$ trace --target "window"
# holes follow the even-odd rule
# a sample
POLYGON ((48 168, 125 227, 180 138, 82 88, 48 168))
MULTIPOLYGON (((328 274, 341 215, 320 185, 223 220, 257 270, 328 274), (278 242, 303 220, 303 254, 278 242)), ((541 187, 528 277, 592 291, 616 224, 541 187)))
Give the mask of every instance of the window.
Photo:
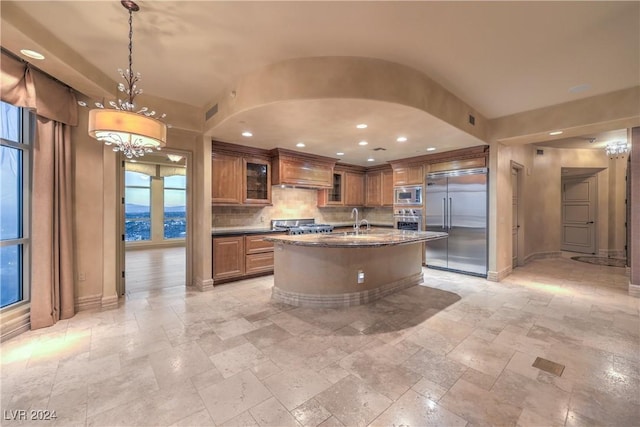
POLYGON ((185 238, 186 234, 186 176, 181 175, 164 176, 164 239, 168 239, 185 238))
POLYGON ((125 241, 130 243, 134 246, 138 243, 142 246, 160 243, 170 240, 175 241, 186 238, 186 169, 184 165, 166 164, 166 159, 161 156, 156 157, 149 155, 142 160, 124 162, 125 176, 125 241))
POLYGON ((31 113, 27 110, 0 101, 0 309, 28 300, 29 294, 29 201, 30 152, 33 121, 31 113))
POLYGON ((127 170, 125 173, 125 241, 146 241, 151 240, 151 176, 144 173, 127 170))

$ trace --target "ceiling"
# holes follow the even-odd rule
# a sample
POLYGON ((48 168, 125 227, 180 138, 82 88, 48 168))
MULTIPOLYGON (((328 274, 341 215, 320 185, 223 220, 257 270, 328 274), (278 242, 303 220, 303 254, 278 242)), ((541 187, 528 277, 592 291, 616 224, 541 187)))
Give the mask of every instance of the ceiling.
POLYGON ((620 129, 605 132, 586 134, 578 137, 564 138, 536 143, 535 145, 545 147, 572 149, 604 149, 608 143, 619 141, 627 141, 627 129, 620 129))
MULTIPOLYGON (((424 73, 489 119, 496 118, 636 86, 640 79, 640 2, 490 2, 304 1, 296 2, 246 1, 139 1, 141 10, 134 15, 134 70, 142 74, 144 93, 204 109, 213 105, 231 85, 243 76, 277 62, 293 58, 320 56, 354 56, 376 58, 402 64, 424 73)), ((344 152, 344 162, 368 165, 367 158, 375 157, 373 164, 422 153, 431 145, 440 151, 483 143, 470 135, 423 112, 400 106, 330 99, 296 104, 286 103, 244 112, 232 122, 210 132, 216 139, 256 146, 293 148, 301 140, 307 144, 306 151, 336 157, 336 152, 344 152), (236 133, 243 121, 259 126, 251 142, 236 133), (355 129, 355 125, 365 120, 370 127, 365 133, 355 129), (363 133, 370 144, 364 149, 356 144, 363 133), (402 145, 394 139, 402 133, 410 139, 402 145), (386 147, 387 152, 370 152, 375 147, 386 147), (287 117, 302 117, 295 124, 287 117)), ((34 64, 73 87, 84 87, 65 67, 61 58, 72 58, 93 66, 96 72, 84 73, 83 78, 116 85, 117 69, 127 67, 127 12, 118 1, 1 1, 2 46, 15 53, 24 47, 42 51, 48 58, 34 64)))

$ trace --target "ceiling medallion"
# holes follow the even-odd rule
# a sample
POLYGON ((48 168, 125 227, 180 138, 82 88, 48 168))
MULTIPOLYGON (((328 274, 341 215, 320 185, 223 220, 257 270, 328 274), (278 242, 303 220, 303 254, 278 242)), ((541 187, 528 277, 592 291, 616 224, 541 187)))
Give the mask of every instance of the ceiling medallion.
MULTIPOLYGON (((128 0, 122 0, 121 5, 129 11, 129 56, 128 69, 118 71, 126 84, 118 83, 118 91, 127 95, 124 100, 118 98, 117 102, 111 100, 108 104, 111 108, 106 108, 103 102, 95 102, 95 109, 90 110, 88 130, 89 135, 101 142, 113 147, 113 151, 121 151, 127 158, 140 157, 155 150, 159 150, 166 145, 167 125, 155 118, 156 112, 145 107, 137 108, 134 102, 135 97, 143 92, 137 85, 141 77, 140 73, 134 73, 132 68, 133 32, 132 20, 133 12, 139 11, 139 7, 135 2, 128 0)), ((87 106, 86 102, 79 101, 80 106, 87 106)), ((158 119, 164 119, 167 114, 162 114, 158 119)))

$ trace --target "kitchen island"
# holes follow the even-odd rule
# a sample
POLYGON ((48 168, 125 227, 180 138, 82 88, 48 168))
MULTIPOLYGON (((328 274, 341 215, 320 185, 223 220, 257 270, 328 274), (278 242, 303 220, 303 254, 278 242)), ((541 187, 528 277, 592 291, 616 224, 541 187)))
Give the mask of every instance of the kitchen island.
POLYGON ((274 285, 272 297, 276 301, 298 306, 323 307, 343 307, 369 303, 394 292, 423 282, 422 265, 422 242, 446 238, 446 233, 391 230, 372 231, 372 232, 350 233, 310 234, 291 236, 268 236, 264 240, 273 242, 275 246, 274 259, 274 285))

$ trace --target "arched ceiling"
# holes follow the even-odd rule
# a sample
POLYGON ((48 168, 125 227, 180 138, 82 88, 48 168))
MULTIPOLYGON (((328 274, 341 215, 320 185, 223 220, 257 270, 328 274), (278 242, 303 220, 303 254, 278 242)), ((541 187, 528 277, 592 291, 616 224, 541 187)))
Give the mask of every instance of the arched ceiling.
MULTIPOLYGON (((141 85, 149 95, 206 110, 226 95, 225 90, 241 77, 285 59, 320 56, 348 56, 377 58, 408 66, 426 75, 488 119, 502 117, 640 85, 640 2, 481 2, 311 1, 289 2, 254 1, 138 1, 142 10, 134 15, 134 69, 143 74, 141 85)), ((127 13, 118 1, 1 1, 0 6, 2 47, 16 53, 24 47, 42 51, 48 58, 35 65, 87 95, 101 96, 116 85, 118 68, 127 67, 127 13)), ((417 153, 427 141, 444 149, 470 136, 455 127, 442 132, 433 126, 408 143, 417 153)), ((340 132, 334 119, 320 128, 316 126, 316 135, 340 132)), ((385 110, 374 114, 387 132, 393 133, 384 118, 393 113, 385 110)), ((264 109, 260 122, 271 123, 278 110, 264 109)), ((356 110, 334 110, 334 114, 348 116, 356 110)), ((289 135, 292 141, 298 139, 293 130, 289 135)), ((280 137, 273 133, 262 141, 280 137)), ((434 122, 433 117, 425 117, 425 123, 434 122)), ((312 108, 330 109, 332 104, 312 108)), ((228 142, 244 142, 235 137, 228 142)), ((362 158, 349 161, 362 164, 362 158)), ((366 108, 375 113, 375 105, 366 108)), ((466 144, 478 144, 471 138, 466 144)))

